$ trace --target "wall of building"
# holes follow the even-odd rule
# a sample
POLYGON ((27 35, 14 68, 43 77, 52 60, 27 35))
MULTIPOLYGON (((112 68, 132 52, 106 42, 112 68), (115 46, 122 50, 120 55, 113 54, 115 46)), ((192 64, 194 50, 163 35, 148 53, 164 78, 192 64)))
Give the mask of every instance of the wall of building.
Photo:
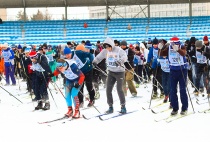
POLYGON ((8 20, 7 19, 7 13, 6 9, 0 9, 0 18, 4 21, 8 20))

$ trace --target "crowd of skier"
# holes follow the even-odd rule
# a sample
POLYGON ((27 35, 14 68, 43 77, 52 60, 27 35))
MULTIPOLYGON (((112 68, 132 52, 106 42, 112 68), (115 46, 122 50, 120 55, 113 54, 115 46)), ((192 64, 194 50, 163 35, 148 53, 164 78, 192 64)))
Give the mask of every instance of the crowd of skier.
POLYGON ((171 115, 176 115, 180 109, 180 115, 186 115, 188 110, 188 91, 187 84, 190 84, 194 89, 194 95, 197 96, 201 93, 206 92, 208 98, 210 97, 209 68, 210 50, 208 37, 204 36, 202 41, 192 37, 183 43, 178 37, 173 37, 168 41, 164 39, 150 38, 146 41, 141 43, 129 44, 124 40, 120 41, 107 37, 102 43, 98 40, 95 46, 88 40, 78 44, 71 42, 57 46, 46 45, 46 43, 37 47, 33 45, 29 46, 13 45, 9 45, 6 43, 1 46, 0 75, 1 79, 5 78, 6 83, 5 86, 11 85, 16 86, 20 78, 27 83, 27 89, 31 96, 35 96, 32 101, 38 102, 35 110, 41 109, 46 110, 50 109, 49 93, 48 89, 50 83, 55 85, 60 73, 63 79, 63 86, 65 90, 65 98, 68 110, 65 116, 67 117, 80 118, 80 108, 84 107, 84 98, 89 100, 87 107, 92 107, 96 100, 100 98, 99 86, 101 83, 106 90, 108 108, 106 112, 108 114, 114 112, 113 103, 113 96, 112 92, 115 84, 121 107, 120 113, 124 114, 127 112, 126 107, 126 101, 127 89, 134 98, 139 95, 137 89, 142 84, 148 83, 152 81, 153 88, 152 90, 151 99, 163 98, 163 103, 171 102, 169 107, 172 109, 171 115), (88 96, 84 96, 84 86, 86 86, 88 92, 88 96), (180 95, 181 102, 181 106, 179 107, 178 95, 180 95))

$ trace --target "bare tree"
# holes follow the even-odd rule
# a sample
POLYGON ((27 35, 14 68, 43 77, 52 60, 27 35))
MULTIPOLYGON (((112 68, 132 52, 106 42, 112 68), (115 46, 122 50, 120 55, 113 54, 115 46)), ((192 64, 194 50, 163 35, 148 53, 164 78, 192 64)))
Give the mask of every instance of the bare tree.
POLYGON ((38 9, 37 13, 32 15, 30 18, 32 19, 30 20, 44 20, 44 16, 42 12, 38 9))
POLYGON ((27 15, 26 14, 26 19, 24 19, 24 13, 21 9, 19 12, 18 10, 18 13, 16 17, 18 21, 24 21, 24 20, 28 21, 29 19, 27 15))

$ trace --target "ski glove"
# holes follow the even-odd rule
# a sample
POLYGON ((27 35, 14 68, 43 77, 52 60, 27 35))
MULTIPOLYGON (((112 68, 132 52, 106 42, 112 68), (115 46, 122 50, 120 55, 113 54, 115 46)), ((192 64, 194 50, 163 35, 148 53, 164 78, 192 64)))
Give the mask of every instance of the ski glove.
POLYGON ((74 87, 77 88, 79 88, 80 84, 79 86, 79 83, 74 83, 74 87))
POLYGON ((48 75, 49 77, 53 77, 55 75, 53 73, 49 73, 48 75))

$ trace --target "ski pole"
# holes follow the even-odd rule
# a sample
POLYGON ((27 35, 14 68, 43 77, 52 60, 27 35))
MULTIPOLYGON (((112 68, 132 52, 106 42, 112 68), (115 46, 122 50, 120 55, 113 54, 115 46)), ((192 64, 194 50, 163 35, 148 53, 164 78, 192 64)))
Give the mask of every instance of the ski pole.
POLYGON ((60 89, 59 88, 57 84, 56 83, 55 81, 54 83, 58 89, 60 93, 61 93, 64 98, 65 99, 66 99, 64 95, 60 89))
POLYGON ((54 102, 57 108, 58 108, 54 98, 52 94, 51 90, 50 90, 45 77, 42 71, 42 74, 44 78, 46 85, 49 91, 54 102))
POLYGON ((17 100, 22 103, 24 102, 21 101, 9 92, 1 86, 0 86, 2 89, 8 93, 17 100))

